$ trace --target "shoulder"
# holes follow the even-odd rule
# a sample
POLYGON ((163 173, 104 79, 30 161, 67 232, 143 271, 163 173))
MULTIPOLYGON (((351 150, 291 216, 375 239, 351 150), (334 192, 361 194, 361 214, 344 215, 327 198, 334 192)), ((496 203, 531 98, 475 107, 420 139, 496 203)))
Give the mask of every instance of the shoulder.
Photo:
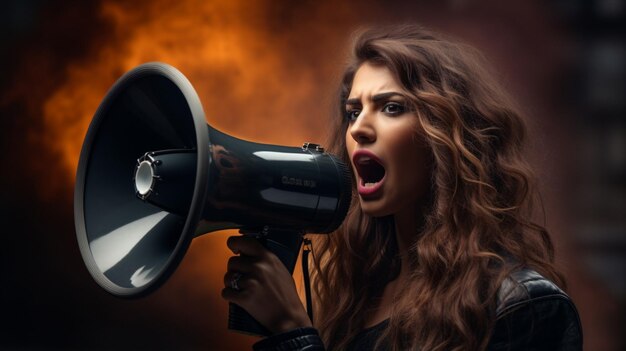
POLYGON ((527 269, 522 269, 513 272, 501 283, 497 297, 497 305, 496 314, 498 318, 514 311, 518 308, 533 302, 545 300, 569 302, 573 304, 567 294, 565 293, 554 283, 533 270, 527 269))
POLYGON ((582 350, 582 330, 578 313, 574 304, 567 294, 555 284, 535 271, 528 269, 522 269, 512 272, 502 283, 498 292, 496 308, 496 321, 490 344, 490 350, 518 349, 539 350, 582 350))

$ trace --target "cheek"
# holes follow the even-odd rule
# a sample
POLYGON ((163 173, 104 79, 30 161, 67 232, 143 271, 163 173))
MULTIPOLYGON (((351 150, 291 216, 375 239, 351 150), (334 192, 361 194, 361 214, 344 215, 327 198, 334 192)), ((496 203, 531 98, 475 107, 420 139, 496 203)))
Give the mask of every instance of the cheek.
POLYGON ((398 190, 406 196, 413 198, 420 198, 426 195, 430 188, 430 169, 431 165, 430 158, 430 153, 427 147, 417 139, 413 133, 409 134, 404 131, 402 138, 398 138, 398 143, 394 143, 394 154, 397 155, 395 162, 398 167, 398 190))
POLYGON ((428 165, 416 155, 412 154, 410 159, 405 159, 397 175, 394 189, 390 193, 389 199, 399 209, 407 208, 422 207, 428 200, 431 188, 428 165))
POLYGON ((349 129, 347 129, 345 135, 345 139, 346 149, 348 153, 348 155, 351 155, 355 147, 355 142, 350 133, 349 129))

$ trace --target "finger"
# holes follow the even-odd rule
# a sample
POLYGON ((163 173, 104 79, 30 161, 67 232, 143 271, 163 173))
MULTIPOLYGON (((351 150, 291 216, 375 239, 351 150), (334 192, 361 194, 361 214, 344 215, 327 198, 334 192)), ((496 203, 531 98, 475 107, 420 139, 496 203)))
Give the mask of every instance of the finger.
POLYGON ((245 273, 249 273, 253 272, 255 268, 254 265, 256 261, 254 258, 246 256, 234 256, 230 257, 227 263, 227 271, 245 273))
POLYGON ((239 290, 243 290, 249 287, 248 281, 249 283, 250 279, 251 278, 239 272, 229 271, 224 276, 224 286, 228 288, 232 288, 233 282, 233 280, 237 279, 237 284, 236 284, 239 288, 239 290))
POLYGON ((253 301, 252 297, 254 297, 257 286, 253 281, 246 281, 246 289, 235 290, 228 286, 221 290, 221 294, 222 298, 226 300, 237 304, 243 307, 249 306, 253 301))
POLYGON ((240 253, 238 248, 237 245, 237 241, 240 236, 232 236, 228 238, 226 243, 228 248, 235 254, 239 254, 240 253))
POLYGON ((222 289, 221 294, 222 298, 230 302, 238 304, 241 304, 242 301, 245 301, 242 295, 247 293, 242 290, 236 290, 229 287, 224 287, 226 288, 222 289))
POLYGON ((267 251, 256 238, 247 236, 233 236, 228 238, 227 245, 233 252, 237 254, 241 254, 254 257, 262 257, 267 251))

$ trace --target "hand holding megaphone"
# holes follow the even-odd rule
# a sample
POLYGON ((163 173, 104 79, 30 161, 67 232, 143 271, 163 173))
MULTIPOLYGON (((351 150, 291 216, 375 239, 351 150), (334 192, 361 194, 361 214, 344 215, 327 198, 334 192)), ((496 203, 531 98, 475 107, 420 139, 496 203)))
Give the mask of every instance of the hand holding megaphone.
POLYGON ((222 291, 222 297, 231 302, 242 307, 273 334, 301 327, 311 326, 312 324, 300 300, 291 274, 277 256, 268 251, 258 240, 247 236, 229 237, 227 243, 228 247, 237 255, 229 259, 224 280, 225 287, 222 291))

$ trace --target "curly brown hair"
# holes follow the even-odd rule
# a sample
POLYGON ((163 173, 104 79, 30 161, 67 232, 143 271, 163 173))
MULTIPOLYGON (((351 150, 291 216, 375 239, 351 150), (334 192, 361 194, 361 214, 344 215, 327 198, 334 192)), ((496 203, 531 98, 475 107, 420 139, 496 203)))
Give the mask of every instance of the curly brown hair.
MULTIPOLYGON (((533 220, 538 202, 535 179, 524 157, 526 127, 512 100, 496 82, 479 52, 469 46, 452 41, 419 26, 404 25, 372 29, 362 32, 355 40, 353 54, 342 81, 330 150, 349 165, 345 138, 348 121, 344 116, 345 105, 356 70, 365 62, 388 68, 403 88, 421 126, 420 138, 424 139, 432 154, 431 192, 427 210, 416 215, 423 219, 423 227, 416 231, 414 241, 409 249, 410 277, 395 301, 387 329, 379 341, 389 343, 393 349, 454 350, 477 350, 486 348, 495 320, 496 293, 501 283, 511 271, 523 267, 531 267, 559 284, 565 283, 554 265, 554 249, 546 228, 533 220)), ((359 202, 355 199, 344 223, 336 233, 315 238, 313 292, 316 296, 316 323, 328 348, 343 350, 364 326, 375 299, 380 296, 386 284, 398 276, 400 265, 392 217, 373 218, 361 213, 359 202)))

